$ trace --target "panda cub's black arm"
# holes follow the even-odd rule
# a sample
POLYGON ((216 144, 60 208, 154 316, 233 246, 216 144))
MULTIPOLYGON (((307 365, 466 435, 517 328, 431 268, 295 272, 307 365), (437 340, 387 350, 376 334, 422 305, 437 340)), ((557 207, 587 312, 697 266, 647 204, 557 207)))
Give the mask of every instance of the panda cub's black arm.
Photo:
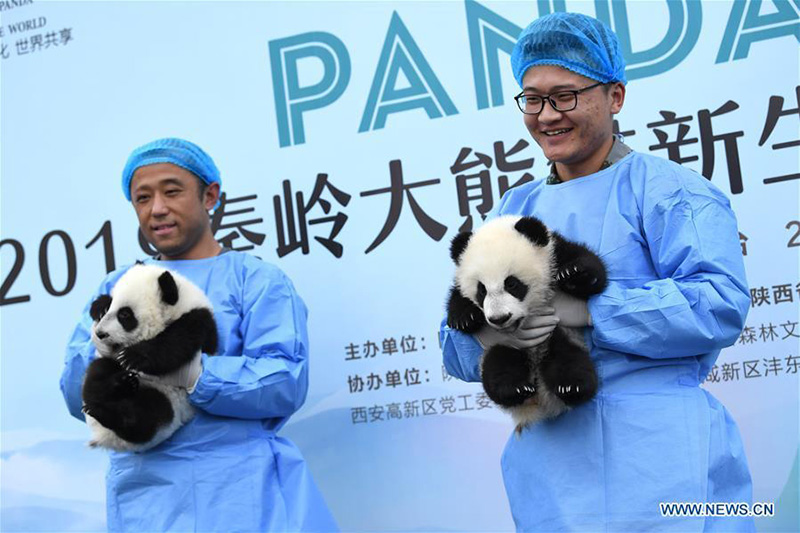
POLYGON ((199 350, 210 355, 217 351, 217 330, 211 311, 207 309, 195 309, 183 315, 177 320, 168 326, 154 338, 127 347, 118 359, 124 365, 129 368, 153 375, 162 375, 176 370, 191 360, 199 350))
POLYGON ((451 289, 447 305, 447 323, 448 327, 467 333, 474 333, 483 327, 486 323, 485 317, 482 311, 474 302, 462 295, 455 285, 451 289))
POLYGON ((597 255, 584 245, 567 240, 557 233, 552 233, 555 242, 556 276, 556 283, 558 290, 584 300, 603 291, 607 284, 607 273, 604 263, 597 255))

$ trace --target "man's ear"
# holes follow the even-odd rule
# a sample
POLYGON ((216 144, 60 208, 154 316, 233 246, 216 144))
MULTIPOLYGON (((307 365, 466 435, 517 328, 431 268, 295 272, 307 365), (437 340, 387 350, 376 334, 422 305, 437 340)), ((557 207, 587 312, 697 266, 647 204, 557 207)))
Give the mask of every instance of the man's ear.
POLYGON ((625 85, 620 82, 616 82, 609 90, 609 96, 611 100, 611 111, 612 115, 618 114, 621 110, 624 104, 626 93, 626 89, 625 85))
POLYGON ((206 211, 208 211, 214 208, 219 200, 220 196, 220 184, 215 182, 207 185, 203 194, 203 204, 206 211))

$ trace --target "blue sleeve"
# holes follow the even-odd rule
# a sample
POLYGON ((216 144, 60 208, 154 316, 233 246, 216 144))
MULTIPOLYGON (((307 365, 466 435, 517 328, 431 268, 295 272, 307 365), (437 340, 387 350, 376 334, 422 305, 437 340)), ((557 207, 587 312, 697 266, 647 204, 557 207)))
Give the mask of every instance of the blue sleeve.
MULTIPOLYGON (((444 366, 450 375, 464 381, 471 382, 477 382, 481 381, 480 372, 480 363, 483 349, 473 335, 449 328, 446 324, 446 316, 440 324, 439 338, 443 353, 444 366)), ((498 204, 487 216, 486 221, 506 213, 505 208, 508 203, 508 199, 513 195, 515 189, 511 189, 503 196, 498 204)))
POLYGON ((446 324, 446 317, 440 327, 439 337, 442 348, 445 368, 450 375, 464 381, 471 382, 480 382, 480 359, 484 350, 473 336, 450 328, 446 324))
POLYGON ((279 269, 262 264, 263 268, 255 268, 245 274, 242 291, 242 319, 241 323, 242 353, 211 356, 202 355, 203 370, 194 390, 188 398, 194 405, 214 415, 246 419, 287 418, 305 402, 308 384, 307 367, 308 350, 307 309, 288 278, 279 269))
POLYGON ((82 384, 87 367, 96 356, 95 348, 91 340, 91 330, 93 322, 89 314, 91 303, 101 294, 108 294, 116 281, 127 269, 127 267, 109 274, 104 280, 84 308, 80 319, 72 334, 67 346, 64 367, 60 380, 60 388, 70 414, 81 421, 86 421, 82 412, 82 384))
POLYGON ((711 352, 733 344, 743 328, 750 302, 736 220, 726 197, 709 184, 707 189, 685 182, 648 205, 646 201, 643 218, 643 232, 658 279, 633 288, 611 281, 605 292, 589 300, 589 308, 594 328, 592 333, 595 344, 603 348, 655 358, 694 356, 711 352))

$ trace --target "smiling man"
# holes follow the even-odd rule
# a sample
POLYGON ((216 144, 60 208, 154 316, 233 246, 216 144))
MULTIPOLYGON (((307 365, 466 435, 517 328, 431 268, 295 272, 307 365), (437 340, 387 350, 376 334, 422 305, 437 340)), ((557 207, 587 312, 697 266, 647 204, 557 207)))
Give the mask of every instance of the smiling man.
POLYGON ((601 382, 596 397, 556 418, 525 429, 509 439, 501 463, 512 514, 519 531, 754 530, 752 517, 661 516, 660 502, 751 502, 751 479, 737 426, 720 402, 700 387, 722 348, 733 344, 742 330, 750 302, 736 224, 728 199, 702 176, 675 163, 633 151, 613 134, 613 118, 623 107, 626 91, 625 65, 616 35, 600 21, 577 13, 555 13, 533 21, 521 34, 510 58, 514 74, 522 90, 515 98, 527 129, 551 163, 550 176, 509 190, 493 214, 535 215, 568 239, 585 243, 605 261, 609 276, 608 288, 587 303, 557 295, 553 314, 530 317, 512 333, 483 328, 476 338, 442 326, 441 335, 445 365, 451 374, 466 381, 479 381, 482 348, 499 343, 525 348, 546 342, 556 324, 586 328, 584 336, 601 382))
MULTIPOLYGON (((161 445, 142 453, 112 453, 107 479, 107 521, 111 531, 333 531, 337 527, 314 483, 299 449, 276 433, 305 401, 308 384, 308 338, 306 328, 307 309, 288 278, 276 267, 247 254, 223 249, 212 236, 208 211, 219 204, 221 177, 212 159, 199 147, 183 139, 167 138, 147 144, 133 151, 122 174, 123 195, 133 204, 142 232, 160 255, 146 261, 179 272, 203 289, 212 303, 219 336, 218 354, 203 354, 177 377, 196 409, 196 416, 161 445)), ((60 385, 71 414, 82 420, 81 386, 87 365, 95 358, 88 304, 68 346, 60 385)), ((100 294, 107 294, 129 266, 110 273, 90 301, 100 294)))
POLYGON ((167 259, 198 259, 218 255, 221 247, 213 237, 209 223, 208 210, 214 207, 220 192, 219 182, 206 183, 191 172, 172 163, 156 163, 137 168, 130 181, 128 190, 143 233, 147 239, 167 259))
MULTIPOLYGON (((524 122, 531 135, 552 163, 551 184, 586 176, 602 168, 615 142, 615 138, 611 133, 613 129, 613 116, 621 111, 625 96, 625 85, 621 82, 595 82, 591 79, 558 66, 540 65, 527 70, 522 80, 523 90, 515 99, 524 115, 524 122)), ((615 159, 619 159, 630 151, 620 141, 615 159)))

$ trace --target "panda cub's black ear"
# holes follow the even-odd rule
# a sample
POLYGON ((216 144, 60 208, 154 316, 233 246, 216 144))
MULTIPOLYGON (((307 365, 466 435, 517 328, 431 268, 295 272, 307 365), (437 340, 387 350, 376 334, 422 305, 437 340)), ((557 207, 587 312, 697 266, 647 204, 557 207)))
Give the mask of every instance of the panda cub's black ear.
POLYGON ((521 233, 533 243, 534 245, 544 247, 548 245, 550 239, 549 238, 547 227, 538 219, 534 217, 526 217, 521 218, 515 225, 515 229, 521 233))
POLYGON ((100 295, 91 305, 89 313, 94 322, 99 322, 106 313, 110 307, 112 302, 111 296, 107 294, 100 295))
POLYGON ((451 243, 450 252, 451 258, 457 266, 459 263, 459 259, 466 247, 472 235, 472 232, 461 232, 453 238, 451 243))
POLYGON ((163 302, 169 305, 175 305, 178 300, 178 288, 174 278, 169 271, 166 271, 159 276, 158 281, 161 293, 161 298, 163 302))

